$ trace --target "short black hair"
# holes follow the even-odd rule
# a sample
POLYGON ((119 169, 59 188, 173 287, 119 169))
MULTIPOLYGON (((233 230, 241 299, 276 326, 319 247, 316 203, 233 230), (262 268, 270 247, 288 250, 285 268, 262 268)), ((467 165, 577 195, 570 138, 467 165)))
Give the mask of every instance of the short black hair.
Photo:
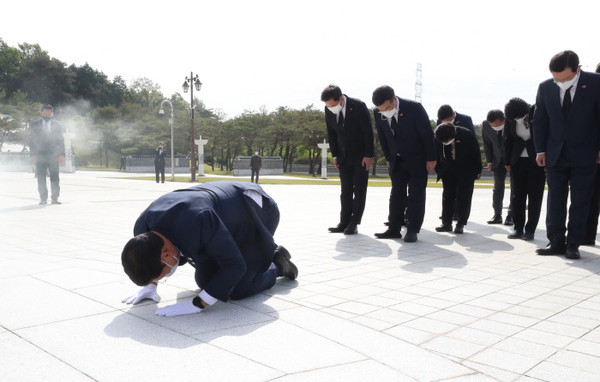
POLYGON ((598 63, 598 64, 595 71, 596 73, 600 73, 600 63, 598 63))
POLYGON ((523 99, 516 97, 510 99, 508 103, 505 106, 504 111, 506 119, 511 120, 522 118, 529 114, 530 105, 523 99))
POLYGON ((454 112, 451 106, 447 104, 440 106, 437 113, 437 114, 439 122, 440 121, 442 121, 454 115, 454 112))
POLYGON ((326 102, 331 99, 335 101, 339 101, 342 95, 342 92, 339 86, 331 84, 322 91, 321 96, 321 101, 326 102))
POLYGON ((164 245, 163 239, 158 235, 152 232, 148 232, 136 236, 128 241, 123 250, 121 257, 123 267, 125 272, 136 285, 143 286, 147 285, 158 277, 162 271, 163 267, 161 259, 161 252, 164 245))
POLYGON ((574 52, 569 50, 565 50, 554 55, 550 61, 549 68, 551 72, 560 72, 564 71, 568 66, 573 72, 577 72, 579 65, 579 60, 578 55, 574 52))
POLYGON ((489 111, 486 118, 489 123, 493 122, 497 120, 505 121, 505 117, 503 112, 502 111, 498 109, 494 109, 489 111))
POLYGON ((380 106, 385 102, 389 100, 393 102, 395 96, 395 92, 390 86, 384 85, 377 88, 373 93, 372 97, 372 101, 375 106, 380 106))
POLYGON ((53 111, 53 106, 49 104, 45 104, 41 107, 41 111, 48 110, 53 111))
POLYGON ((456 129, 453 124, 449 123, 442 123, 436 127, 434 134, 435 134, 435 137, 439 142, 444 143, 449 141, 454 138, 455 138, 456 134, 456 129))

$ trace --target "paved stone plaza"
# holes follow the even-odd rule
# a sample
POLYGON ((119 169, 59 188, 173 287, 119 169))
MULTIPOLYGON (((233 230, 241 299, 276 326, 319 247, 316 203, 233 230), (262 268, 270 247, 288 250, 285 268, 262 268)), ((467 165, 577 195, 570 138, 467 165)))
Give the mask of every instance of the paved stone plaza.
MULTIPOLYGON (((544 210, 534 242, 506 239, 510 227, 485 224, 492 214, 491 189, 475 189, 472 217, 463 235, 435 233, 441 208, 441 188, 428 188, 426 221, 416 244, 396 240, 376 240, 372 234, 384 230, 390 188, 369 187, 365 216, 358 235, 329 234, 326 228, 337 223, 339 208, 339 186, 264 185, 278 203, 282 216, 275 240, 289 249, 300 271, 297 281, 280 280, 270 291, 242 301, 216 304, 200 314, 167 318, 154 315, 156 304, 147 302, 133 307, 121 303, 121 299, 139 290, 122 271, 120 256, 123 245, 131 237, 134 220, 149 203, 164 193, 190 184, 119 179, 119 172, 81 172, 61 175, 61 205, 39 206, 35 180, 30 173, 0 172, 0 380, 7 381, 362 381, 600 381, 600 247, 581 247, 582 260, 535 256, 534 249, 545 244, 544 210)), ((160 307, 191 298, 196 290, 191 266, 183 266, 159 288, 160 307)))

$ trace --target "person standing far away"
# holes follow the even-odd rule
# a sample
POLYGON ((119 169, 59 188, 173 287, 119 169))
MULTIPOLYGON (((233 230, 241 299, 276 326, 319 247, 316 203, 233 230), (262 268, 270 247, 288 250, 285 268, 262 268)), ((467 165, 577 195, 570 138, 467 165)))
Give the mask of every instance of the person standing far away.
POLYGON ((251 183, 252 181, 253 183, 255 178, 258 185, 259 177, 259 173, 262 167, 262 159, 260 155, 258 150, 256 150, 252 156, 250 160, 251 178, 251 183))
POLYGON ((164 183, 165 177, 165 153, 164 146, 163 142, 160 142, 157 148, 155 153, 155 157, 154 161, 155 167, 156 183, 159 183, 159 174, 160 176, 161 183, 164 183))

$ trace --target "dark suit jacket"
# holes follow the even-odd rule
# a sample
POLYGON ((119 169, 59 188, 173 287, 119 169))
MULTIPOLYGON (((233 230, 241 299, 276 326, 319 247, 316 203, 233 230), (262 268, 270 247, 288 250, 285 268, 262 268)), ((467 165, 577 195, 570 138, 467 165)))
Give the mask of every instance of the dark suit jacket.
POLYGON ((53 119, 51 123, 51 128, 49 134, 43 127, 43 120, 39 119, 30 123, 30 130, 29 134, 30 142, 30 154, 44 160, 58 160, 58 156, 65 156, 65 149, 62 125, 53 119))
POLYGON ((534 143, 534 132, 533 117, 535 106, 532 105, 528 114, 525 118, 524 122, 531 132, 531 137, 529 140, 525 141, 516 134, 516 122, 505 126, 504 157, 506 160, 506 165, 514 166, 521 157, 521 154, 525 148, 529 156, 529 160, 535 163, 536 161, 536 155, 534 143))
POLYGON ((155 152, 155 157, 154 162, 155 166, 164 167, 165 165, 165 155, 166 153, 164 149, 163 149, 161 153, 157 148, 155 152))
POLYGON ((456 125, 456 136, 453 145, 444 146, 441 142, 436 141, 437 157, 437 162, 435 170, 438 176, 438 180, 444 177, 445 174, 452 174, 466 176, 474 180, 482 171, 482 165, 480 149, 476 137, 467 129, 456 125), (444 149, 446 149, 446 155, 444 155, 444 149), (452 157, 452 150, 454 153, 454 157, 452 157), (451 148, 454 146, 454 150, 451 148))
POLYGON ((394 167, 399 154, 401 155, 406 165, 413 170, 421 170, 426 171, 426 161, 436 161, 436 155, 435 141, 432 128, 429 119, 425 110, 421 104, 411 100, 404 99, 397 97, 399 104, 398 127, 398 133, 394 136, 389 126, 387 119, 384 119, 379 111, 375 108, 374 115, 379 140, 386 159, 389 163, 391 171, 394 167))
POLYGON ((556 164, 564 144, 566 146, 570 163, 574 166, 584 166, 596 163, 600 146, 600 75, 581 71, 569 115, 565 118, 562 111, 562 105, 560 98, 559 87, 550 79, 543 82, 539 85, 536 101, 536 107, 534 115, 535 135, 535 147, 537 153, 546 153, 546 167, 552 167, 556 164))
POLYGON ((374 157, 373 129, 372 127, 370 113, 365 103, 357 99, 344 95, 346 102, 346 113, 344 117, 344 126, 340 129, 337 125, 337 119, 336 115, 325 108, 325 114, 327 129, 331 152, 333 157, 337 157, 338 164, 343 165, 356 165, 360 166, 364 157, 374 157))
POLYGON ((504 158, 506 134, 507 126, 514 125, 515 121, 505 121, 505 126, 502 135, 502 139, 498 141, 497 131, 493 129, 487 120, 482 121, 482 136, 485 158, 486 156, 486 162, 492 164, 492 170, 496 170, 499 166, 505 166, 505 158, 504 158))
MULTIPOLYGON (((459 126, 467 128, 469 131, 475 135, 474 125, 473 124, 472 119, 470 116, 456 112, 455 113, 455 119, 453 123, 455 126, 459 126)), ((439 118, 437 121, 437 125, 440 125, 442 122, 439 118)))
POLYGON ((279 221, 279 211, 274 201, 256 184, 245 182, 230 182, 222 181, 201 184, 169 193, 157 199, 138 218, 134 227, 134 236, 150 231, 157 231, 166 237, 181 251, 182 257, 180 265, 188 261, 210 281, 203 288, 210 295, 222 301, 226 301, 236 285, 248 269, 259 273, 267 270, 271 264, 275 248, 273 236, 279 221), (262 195, 264 209, 259 209, 251 198, 243 194, 245 190, 254 190, 262 195))

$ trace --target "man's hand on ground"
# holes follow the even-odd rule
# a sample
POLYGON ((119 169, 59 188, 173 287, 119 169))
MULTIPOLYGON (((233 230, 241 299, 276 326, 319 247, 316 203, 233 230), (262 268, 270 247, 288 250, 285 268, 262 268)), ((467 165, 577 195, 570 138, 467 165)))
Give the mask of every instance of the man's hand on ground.
POLYGON ((157 286, 154 284, 149 284, 144 287, 135 295, 126 298, 122 300, 123 303, 132 304, 134 305, 146 299, 150 299, 157 303, 160 301, 160 297, 157 292, 157 286))
POLYGON ((188 301, 171 305, 156 310, 155 314, 161 316, 174 316, 191 314, 200 313, 203 309, 198 308, 193 304, 192 299, 188 301))

